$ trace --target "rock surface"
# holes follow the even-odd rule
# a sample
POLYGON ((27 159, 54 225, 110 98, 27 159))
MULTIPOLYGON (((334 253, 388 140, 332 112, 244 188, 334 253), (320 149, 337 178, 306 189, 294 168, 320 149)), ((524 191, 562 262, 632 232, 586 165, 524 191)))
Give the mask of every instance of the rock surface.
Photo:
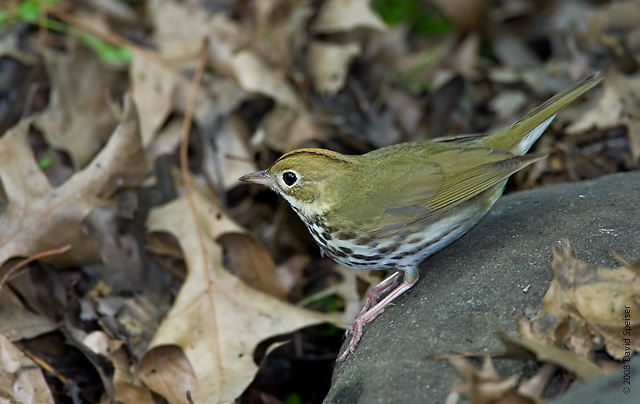
MULTIPOLYGON (((631 262, 640 255, 640 171, 606 176, 595 180, 560 185, 512 194, 501 198, 478 226, 453 244, 425 261, 421 268, 421 277, 417 284, 366 328, 356 352, 335 368, 331 389, 324 403, 443 403, 453 385, 460 381, 458 374, 448 361, 427 359, 427 355, 502 351, 502 346, 494 332, 501 329, 511 335, 517 335, 517 317, 527 309, 539 310, 541 301, 553 277, 551 269, 552 249, 559 247, 561 239, 569 239, 578 259, 612 268, 620 266, 610 253, 612 249, 631 262)), ((500 376, 505 377, 522 368, 521 361, 495 360, 500 376)), ((620 397, 640 402, 640 375, 636 375, 636 388, 632 390, 632 396, 620 397)), ((621 392, 621 381, 614 386, 621 392)), ((632 358, 640 362, 640 356, 632 358)))

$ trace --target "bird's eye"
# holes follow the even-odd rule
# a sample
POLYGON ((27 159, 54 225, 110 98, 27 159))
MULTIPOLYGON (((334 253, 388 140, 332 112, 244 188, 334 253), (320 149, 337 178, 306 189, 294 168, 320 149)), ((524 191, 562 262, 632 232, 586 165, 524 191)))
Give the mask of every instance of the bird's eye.
POLYGON ((282 178, 285 183, 287 186, 291 186, 297 181, 297 177, 296 174, 290 171, 288 171, 283 173, 282 178))

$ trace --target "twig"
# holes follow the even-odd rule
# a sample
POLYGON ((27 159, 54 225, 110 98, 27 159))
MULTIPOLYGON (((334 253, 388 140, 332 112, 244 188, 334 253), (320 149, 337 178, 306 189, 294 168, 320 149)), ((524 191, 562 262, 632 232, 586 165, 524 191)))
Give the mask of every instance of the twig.
POLYGON ((181 174, 185 189, 185 196, 189 204, 190 209, 194 222, 194 230, 197 236, 199 248, 201 252, 201 256, 203 261, 202 268, 209 268, 205 245, 203 235, 203 230, 199 220, 192 189, 188 167, 188 148, 191 123, 195 109, 195 105, 207 58, 209 43, 208 37, 202 41, 202 49, 196 70, 191 85, 190 93, 182 123, 180 150, 179 155, 181 174))
POLYGON ((151 59, 180 76, 180 73, 163 59, 154 51, 150 51, 131 41, 119 35, 109 31, 103 31, 99 30, 68 12, 59 6, 55 5, 47 9, 47 12, 56 17, 70 26, 99 38, 109 43, 116 45, 134 49, 149 59, 151 59))
POLYGON ((62 384, 67 384, 69 380, 65 376, 61 374, 50 364, 45 360, 28 351, 24 349, 21 349, 22 352, 40 367, 58 379, 62 384))
MULTIPOLYGON (((197 218, 197 212, 195 207, 195 203, 193 199, 192 190, 188 168, 188 146, 192 120, 195 108, 195 105, 207 58, 208 44, 208 38, 204 38, 202 46, 202 50, 198 64, 191 86, 189 97, 186 108, 181 130, 180 157, 180 166, 182 179, 185 187, 185 193, 191 209, 198 236, 200 247, 204 252, 204 243, 201 230, 197 218)), ((202 257, 206 257, 205 253, 202 257)))
POLYGON ((55 249, 44 251, 34 255, 19 262, 7 271, 7 273, 0 280, 0 293, 3 286, 11 275, 12 275, 21 268, 33 261, 46 257, 54 255, 59 255, 65 253, 71 249, 71 245, 67 244, 65 246, 55 249))

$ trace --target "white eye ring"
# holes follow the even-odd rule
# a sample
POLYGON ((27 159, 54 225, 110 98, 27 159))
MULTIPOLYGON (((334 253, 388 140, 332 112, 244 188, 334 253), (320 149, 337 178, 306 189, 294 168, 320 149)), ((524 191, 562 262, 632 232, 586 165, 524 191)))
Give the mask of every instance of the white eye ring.
POLYGON ((296 172, 289 170, 285 171, 282 175, 282 180, 287 187, 291 187, 296 184, 298 180, 298 176, 296 172))

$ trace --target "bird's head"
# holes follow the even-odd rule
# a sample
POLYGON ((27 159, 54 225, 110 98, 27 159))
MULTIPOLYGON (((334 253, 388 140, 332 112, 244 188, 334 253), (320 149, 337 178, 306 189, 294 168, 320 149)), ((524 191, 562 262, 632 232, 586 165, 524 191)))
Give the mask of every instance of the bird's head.
POLYGON ((333 199, 331 195, 339 191, 336 187, 341 177, 353 168, 352 156, 346 156, 336 152, 322 149, 307 148, 292 151, 282 156, 268 169, 245 175, 239 180, 247 182, 264 185, 277 192, 291 204, 301 214, 313 213, 320 213, 330 206, 333 199))

